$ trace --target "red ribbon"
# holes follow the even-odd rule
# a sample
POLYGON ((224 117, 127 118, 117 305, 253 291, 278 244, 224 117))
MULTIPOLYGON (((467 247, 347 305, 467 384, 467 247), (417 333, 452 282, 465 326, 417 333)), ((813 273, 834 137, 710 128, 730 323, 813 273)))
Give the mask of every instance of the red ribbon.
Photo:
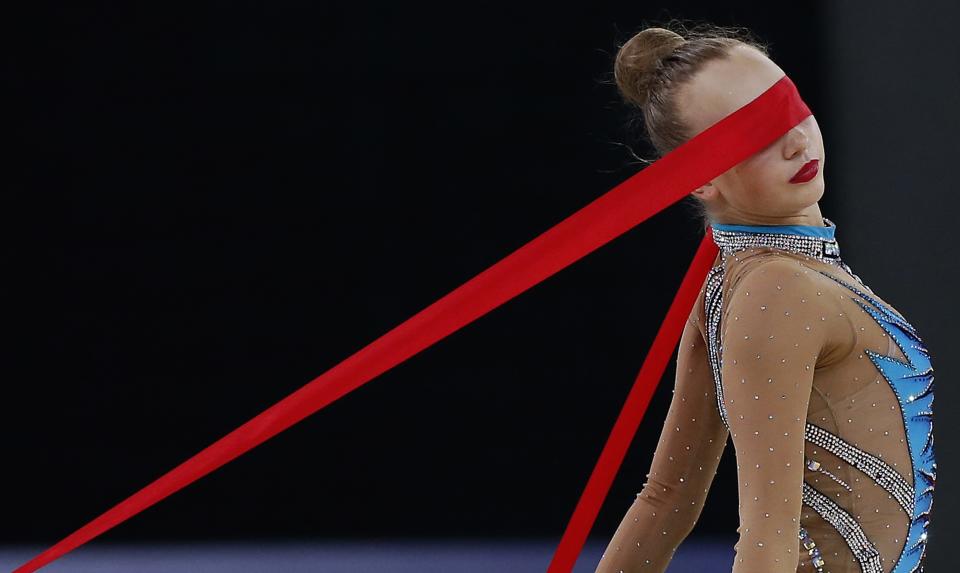
MULTIPOLYGON (((556 273, 629 230, 773 142, 811 113, 786 75, 764 93, 595 200, 269 408, 155 480, 17 569, 15 573, 33 572, 220 467, 556 273)), ((573 515, 551 567, 551 571, 570 571, 659 379, 671 352, 679 340, 682 324, 693 305, 692 290, 698 291, 710 263, 709 248, 702 243, 698 254, 644 364, 642 370, 573 515)))
POLYGON ((719 250, 712 238, 712 230, 708 229, 654 340, 581 496, 548 569, 548 573, 569 573, 573 568, 615 477, 640 424, 654 392, 681 336, 686 321, 719 250))

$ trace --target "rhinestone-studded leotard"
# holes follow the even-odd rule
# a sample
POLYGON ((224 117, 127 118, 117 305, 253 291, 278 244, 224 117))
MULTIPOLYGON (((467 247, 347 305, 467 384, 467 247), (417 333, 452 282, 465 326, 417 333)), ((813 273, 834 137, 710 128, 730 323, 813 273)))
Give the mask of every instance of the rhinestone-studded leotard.
POLYGON ((597 573, 661 572, 697 520, 728 437, 733 441, 737 463, 740 522, 733 572, 911 573, 922 570, 936 475, 932 430, 933 370, 929 352, 910 323, 862 282, 841 258, 833 221, 825 218, 825 226, 785 225, 712 225, 714 240, 721 249, 683 332, 678 353, 674 394, 646 482, 632 503, 598 564, 597 573))

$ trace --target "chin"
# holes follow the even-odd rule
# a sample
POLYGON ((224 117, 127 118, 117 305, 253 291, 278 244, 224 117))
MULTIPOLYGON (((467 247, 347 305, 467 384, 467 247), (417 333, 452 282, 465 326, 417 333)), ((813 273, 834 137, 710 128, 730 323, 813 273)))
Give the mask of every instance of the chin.
POLYGON ((818 178, 811 182, 812 191, 816 197, 815 201, 819 201, 823 197, 825 190, 825 185, 824 181, 822 177, 818 177, 818 178))
POLYGON ((819 175, 806 184, 796 185, 791 184, 793 195, 801 199, 804 203, 811 204, 820 200, 824 194, 825 188, 823 179, 819 175))

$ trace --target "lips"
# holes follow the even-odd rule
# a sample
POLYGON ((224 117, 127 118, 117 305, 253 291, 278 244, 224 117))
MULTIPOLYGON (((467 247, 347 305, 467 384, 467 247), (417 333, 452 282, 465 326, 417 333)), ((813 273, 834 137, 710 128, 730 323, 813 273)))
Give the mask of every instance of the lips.
POLYGON ((819 159, 813 159, 802 166, 798 172, 790 180, 791 183, 804 183, 812 179, 817 175, 819 168, 819 159))

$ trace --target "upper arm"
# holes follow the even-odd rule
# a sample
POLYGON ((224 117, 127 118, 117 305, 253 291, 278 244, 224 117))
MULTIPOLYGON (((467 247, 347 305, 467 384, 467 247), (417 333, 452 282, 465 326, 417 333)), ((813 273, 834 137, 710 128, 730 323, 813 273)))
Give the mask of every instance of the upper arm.
POLYGON ((829 339, 827 329, 813 320, 825 304, 817 285, 817 279, 795 260, 778 258, 749 270, 725 297, 722 324, 721 376, 725 408, 736 453, 741 526, 734 571, 761 570, 769 572, 795 571, 798 557, 797 549, 804 462, 804 429, 816 363, 829 339))
POLYGON ((689 318, 683 330, 677 351, 676 370, 671 401, 650 466, 647 482, 639 497, 653 507, 659 507, 669 512, 669 525, 666 535, 678 544, 689 532, 698 518, 714 476, 727 439, 727 431, 718 414, 715 387, 704 341, 697 326, 689 318))

